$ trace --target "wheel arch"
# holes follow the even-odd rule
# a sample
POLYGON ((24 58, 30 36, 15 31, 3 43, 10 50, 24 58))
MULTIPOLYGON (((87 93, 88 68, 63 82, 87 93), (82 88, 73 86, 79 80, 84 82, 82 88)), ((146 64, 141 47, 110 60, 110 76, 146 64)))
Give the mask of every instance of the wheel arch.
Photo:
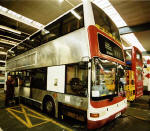
POLYGON ((54 105, 55 115, 56 117, 56 112, 57 108, 55 98, 54 100, 53 96, 49 95, 45 95, 42 102, 42 111, 44 111, 44 103, 45 105, 46 101, 51 100, 52 101, 54 105))

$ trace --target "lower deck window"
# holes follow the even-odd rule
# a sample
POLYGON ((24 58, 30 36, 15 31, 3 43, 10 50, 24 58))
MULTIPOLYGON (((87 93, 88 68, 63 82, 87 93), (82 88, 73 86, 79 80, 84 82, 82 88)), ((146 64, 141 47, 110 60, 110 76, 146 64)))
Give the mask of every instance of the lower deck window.
POLYGON ((83 63, 81 64, 77 64, 69 65, 67 66, 66 81, 66 93, 74 95, 83 96, 87 96, 88 80, 88 70, 87 70, 88 68, 87 63, 83 63))
POLYGON ((47 79, 47 68, 39 68, 37 69, 33 69, 31 72, 31 83, 30 87, 32 88, 36 88, 45 90, 46 89, 46 85, 47 81, 46 83, 47 79))

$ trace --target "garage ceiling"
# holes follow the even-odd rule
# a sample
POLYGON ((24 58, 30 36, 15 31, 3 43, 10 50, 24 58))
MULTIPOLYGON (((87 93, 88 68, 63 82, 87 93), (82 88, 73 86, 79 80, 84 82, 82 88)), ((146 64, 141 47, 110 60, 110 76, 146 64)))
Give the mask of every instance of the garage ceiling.
MULTIPOLYGON (((150 1, 144 0, 114 0, 110 0, 111 3, 114 7, 119 13, 120 15, 124 20, 127 24, 127 25, 131 27, 133 26, 137 26, 138 28, 138 24, 140 26, 143 24, 150 23, 150 1)), ((149 45, 150 39, 150 27, 147 27, 146 31, 141 31, 135 32, 135 35, 140 42, 143 46, 146 49, 144 50, 150 51, 150 43, 149 45)))
MULTIPOLYGON (((80 0, 51 0, 10 0, 12 1, 4 0, 0 0, 0 5, 15 12, 33 20, 45 25, 47 24, 56 18, 70 9, 74 6, 78 5, 82 1, 80 0), (62 2, 59 1, 64 1, 62 2)), ((116 9, 127 24, 130 27, 147 23, 150 23, 150 1, 138 0, 139 1, 131 0, 110 0, 111 3, 114 7, 116 9)), ((3 25, 18 30, 22 32, 20 35, 18 34, 11 33, 7 31, 3 30, 0 30, 0 39, 5 39, 12 40, 16 42, 19 42, 24 39, 29 35, 37 31, 37 29, 28 25, 24 24, 23 23, 10 18, 3 15, 0 15, 0 25, 3 25)), ((139 31, 135 33, 138 39, 142 44, 144 48, 148 51, 150 51, 150 43, 149 45, 150 37, 150 30, 147 29, 146 31, 139 31)), ((0 47, 2 46, 4 48, 0 48, 0 52, 1 51, 5 52, 12 47, 13 47, 13 45, 9 45, 5 43, 0 42, 0 47)), ((5 55, 0 55, 0 60, 5 60, 5 55)))

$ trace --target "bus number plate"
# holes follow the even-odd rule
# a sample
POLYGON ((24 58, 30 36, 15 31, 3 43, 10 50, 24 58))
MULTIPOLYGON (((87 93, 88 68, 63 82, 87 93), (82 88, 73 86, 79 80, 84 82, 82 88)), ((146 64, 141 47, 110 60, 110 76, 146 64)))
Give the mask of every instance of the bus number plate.
POLYGON ((116 118, 118 118, 121 114, 121 112, 120 112, 116 114, 115 117, 116 118))

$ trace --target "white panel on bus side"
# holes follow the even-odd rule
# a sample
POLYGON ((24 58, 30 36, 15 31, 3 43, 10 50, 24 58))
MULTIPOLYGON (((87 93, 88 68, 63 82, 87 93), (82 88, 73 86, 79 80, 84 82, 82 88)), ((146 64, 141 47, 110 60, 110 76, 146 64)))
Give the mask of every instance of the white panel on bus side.
POLYGON ((60 65, 62 66, 58 66, 48 67, 47 78, 47 90, 50 91, 58 92, 60 93, 64 93, 65 89, 65 65, 60 65))

